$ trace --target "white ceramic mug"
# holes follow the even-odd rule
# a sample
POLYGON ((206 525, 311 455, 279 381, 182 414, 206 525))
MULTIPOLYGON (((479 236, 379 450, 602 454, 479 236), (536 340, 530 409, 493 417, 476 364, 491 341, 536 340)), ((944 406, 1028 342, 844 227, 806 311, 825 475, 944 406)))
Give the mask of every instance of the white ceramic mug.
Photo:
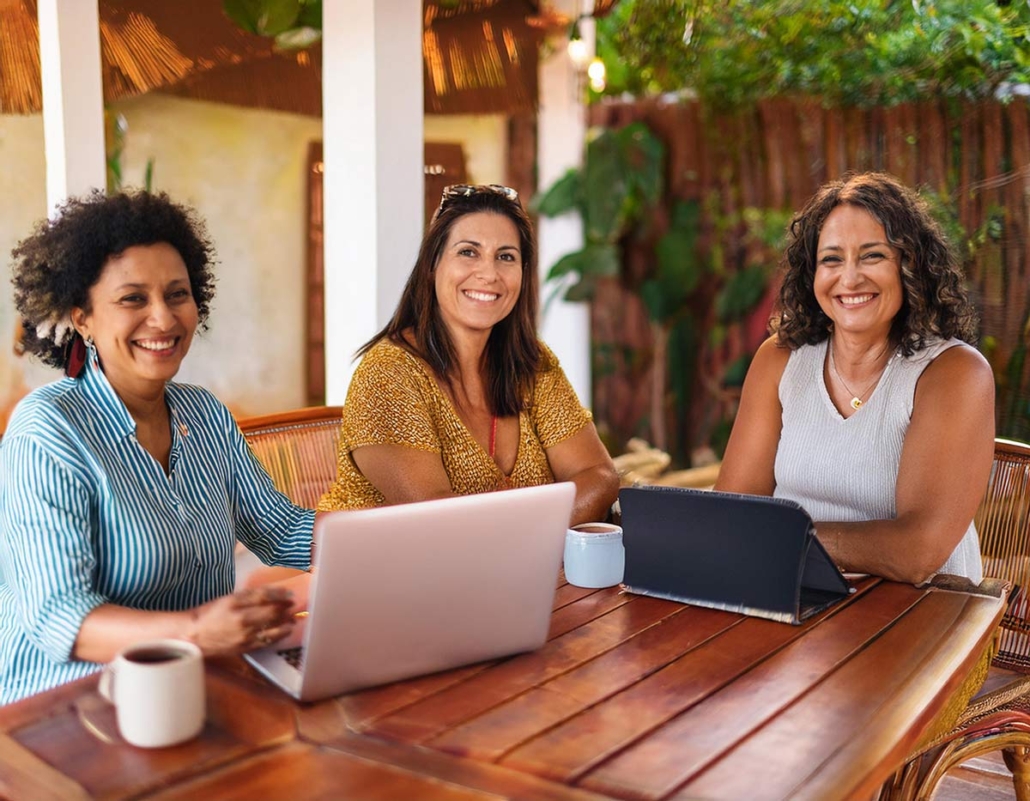
POLYGON ((171 638, 141 642, 122 650, 114 660, 106 666, 100 678, 99 689, 102 696, 115 705, 118 728, 124 740, 135 746, 151 748, 173 745, 197 736, 203 728, 205 717, 205 685, 202 653, 195 644, 171 638))
POLYGON ((625 556, 621 526, 605 523, 583 523, 567 530, 564 554, 564 565, 566 580, 573 585, 586 588, 600 588, 614 586, 622 582, 625 564, 625 556))

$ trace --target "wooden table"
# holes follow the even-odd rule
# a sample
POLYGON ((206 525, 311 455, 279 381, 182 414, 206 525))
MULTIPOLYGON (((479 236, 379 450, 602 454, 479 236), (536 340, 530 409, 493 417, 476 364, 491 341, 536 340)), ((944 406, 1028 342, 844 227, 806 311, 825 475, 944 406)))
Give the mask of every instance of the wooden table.
POLYGON ((984 653, 1003 608, 1003 599, 864 579, 850 599, 799 627, 606 590, 590 591, 563 584, 557 591, 549 643, 536 652, 356 693, 317 704, 297 704, 265 683, 239 659, 208 662, 208 723, 200 738, 176 747, 149 751, 125 745, 116 734, 112 710, 97 697, 95 676, 0 709, 0 796, 12 798, 285 799, 343 798, 494 799, 501 797, 544 799, 783 799, 869 799, 904 759, 984 653))

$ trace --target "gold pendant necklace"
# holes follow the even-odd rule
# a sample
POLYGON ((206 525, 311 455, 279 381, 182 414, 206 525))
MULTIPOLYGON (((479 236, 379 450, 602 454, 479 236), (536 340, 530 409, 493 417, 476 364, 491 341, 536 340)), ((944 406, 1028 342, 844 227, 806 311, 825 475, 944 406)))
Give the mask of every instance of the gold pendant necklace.
POLYGON ((829 342, 829 362, 831 371, 833 375, 848 394, 852 395, 849 405, 856 411, 864 405, 863 396, 870 392, 880 379, 887 366, 890 362, 890 359, 878 373, 870 384, 860 393, 853 392, 844 381, 837 369, 835 365, 832 336, 829 342))

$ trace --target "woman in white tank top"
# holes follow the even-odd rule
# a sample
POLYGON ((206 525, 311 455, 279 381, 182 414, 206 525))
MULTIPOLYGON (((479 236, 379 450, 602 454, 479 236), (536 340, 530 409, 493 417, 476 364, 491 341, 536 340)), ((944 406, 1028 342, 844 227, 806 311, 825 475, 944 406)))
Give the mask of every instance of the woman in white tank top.
POLYGON ((964 288, 964 276, 952 249, 920 197, 884 173, 851 174, 822 187, 791 223, 773 336, 762 345, 751 364, 716 489, 788 498, 799 502, 815 520, 820 542, 843 569, 919 584, 941 571, 981 580, 980 557, 973 516, 987 484, 994 452, 994 380, 988 362, 969 344, 975 337, 975 318, 964 288))

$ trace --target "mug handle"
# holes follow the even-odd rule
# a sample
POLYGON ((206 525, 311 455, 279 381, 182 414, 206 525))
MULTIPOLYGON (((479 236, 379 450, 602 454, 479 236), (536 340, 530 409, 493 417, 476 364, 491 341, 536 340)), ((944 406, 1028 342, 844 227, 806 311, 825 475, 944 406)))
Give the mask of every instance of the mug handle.
POLYGON ((115 703, 114 698, 114 682, 116 673, 113 661, 104 667, 99 680, 98 690, 101 696, 110 703, 115 703))

